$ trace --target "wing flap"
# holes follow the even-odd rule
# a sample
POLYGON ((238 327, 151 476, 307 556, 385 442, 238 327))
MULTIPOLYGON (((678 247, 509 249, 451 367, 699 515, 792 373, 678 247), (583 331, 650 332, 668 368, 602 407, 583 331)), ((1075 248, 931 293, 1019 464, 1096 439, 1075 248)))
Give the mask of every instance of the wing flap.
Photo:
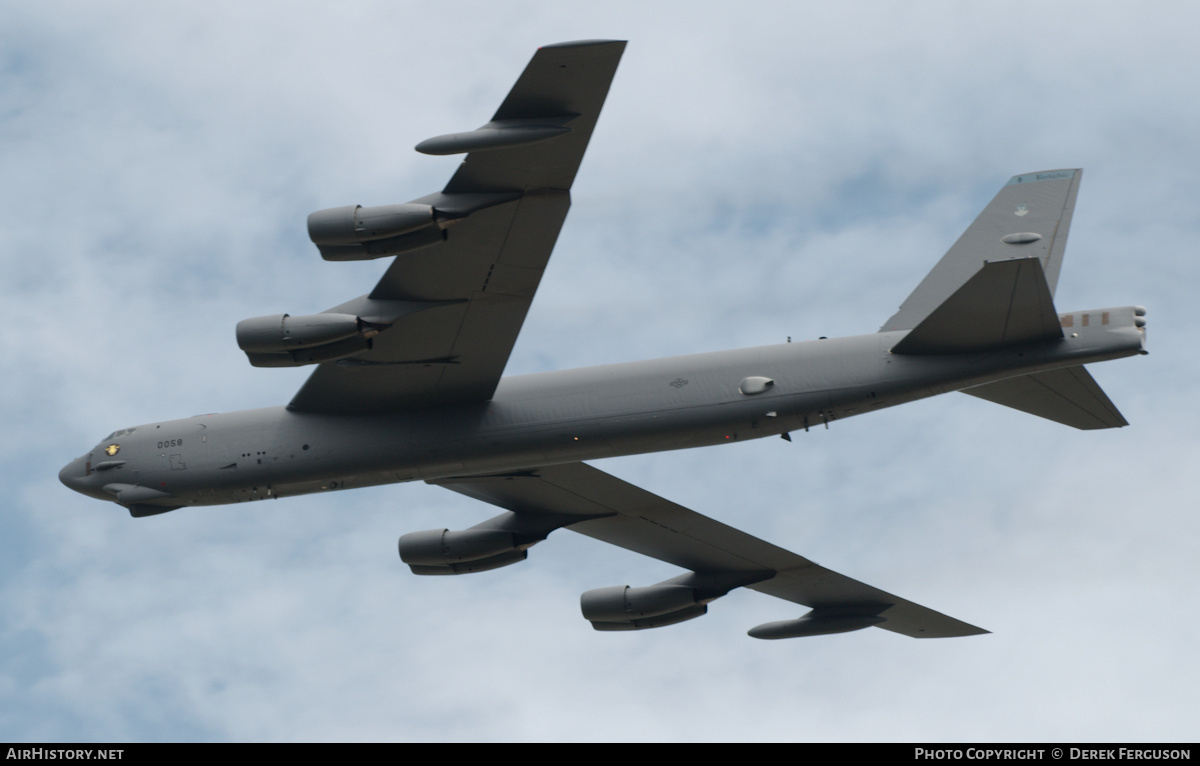
POLYGON ((759 580, 744 587, 815 609, 873 608, 886 619, 878 627, 914 637, 948 637, 980 634, 986 631, 829 570, 801 556, 671 502, 585 464, 575 463, 546 467, 518 474, 454 478, 429 482, 530 518, 546 518, 551 529, 561 526, 584 535, 691 570, 698 575, 746 575, 745 580, 759 580))

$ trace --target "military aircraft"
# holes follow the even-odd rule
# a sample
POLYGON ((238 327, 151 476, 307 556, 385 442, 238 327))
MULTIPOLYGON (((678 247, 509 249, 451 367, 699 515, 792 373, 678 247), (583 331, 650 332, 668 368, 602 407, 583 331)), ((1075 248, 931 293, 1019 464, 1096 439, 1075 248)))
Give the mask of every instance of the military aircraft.
POLYGON ((772 639, 845 632, 874 626, 916 638, 963 636, 988 632, 865 584, 622 481, 582 461, 771 437, 951 391, 960 391, 1078 428, 1109 428, 1128 424, 1082 365, 1145 352, 1145 310, 1137 306, 1059 313, 1052 302, 1082 171, 1067 168, 1014 176, 877 333, 503 378, 505 366, 569 208, 569 192, 625 46, 622 41, 582 41, 540 48, 490 121, 476 130, 434 137, 417 145, 418 152, 467 155, 443 190, 401 205, 338 207, 309 215, 308 233, 326 261, 394 258, 372 292, 311 316, 273 315, 239 322, 235 338, 254 367, 317 366, 288 406, 195 417, 120 429, 62 469, 60 479, 74 491, 117 503, 139 519, 186 507, 214 505, 419 480, 498 506, 504 512, 467 530, 415 532, 399 538, 399 556, 418 575, 470 574, 514 564, 561 527, 677 565, 686 573, 649 587, 614 586, 583 593, 581 611, 597 630, 634 630, 669 625, 704 615, 710 602, 741 586, 808 607, 806 614, 750 629, 750 636, 772 639))

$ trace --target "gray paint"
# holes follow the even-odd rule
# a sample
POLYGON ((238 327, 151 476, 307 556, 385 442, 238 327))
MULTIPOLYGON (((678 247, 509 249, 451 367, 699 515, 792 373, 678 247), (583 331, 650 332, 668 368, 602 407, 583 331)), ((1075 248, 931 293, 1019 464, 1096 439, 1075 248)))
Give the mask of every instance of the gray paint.
POLYGON ((1014 176, 999 192, 901 306, 900 310, 883 325, 882 331, 910 329, 917 325, 988 262, 1023 257, 1037 257, 1042 263, 1049 294, 1054 296, 1082 171, 1075 169, 1036 172, 1014 176))
MULTIPOLYGON (((276 407, 145 424, 114 440, 124 464, 70 481, 99 498, 101 486, 125 478, 124 483, 160 487, 188 505, 211 505, 249 499, 419 479, 430 479, 729 442, 771 436, 951 391, 1026 374, 1138 354, 1142 350, 1143 332, 1131 324, 1084 328, 1076 337, 975 355, 901 356, 887 351, 903 333, 887 333, 711 353, 506 378, 489 402, 381 415, 345 416, 307 413, 276 407), (763 374, 776 382, 770 390, 748 397, 737 389, 747 373, 763 374)), ((101 442, 88 454, 99 463, 108 442, 101 442)))
POLYGON ((751 634, 771 638, 839 632, 873 625, 917 637, 968 635, 985 631, 848 578, 581 464, 587 460, 775 436, 954 390, 976 387, 976 395, 1081 428, 1124 425, 1123 419, 1080 365, 1144 353, 1144 310, 1134 306, 1073 314, 1069 331, 1059 330, 1052 297, 1080 171, 1058 171, 1014 177, 879 333, 505 378, 500 377, 569 206, 569 190, 624 44, 603 42, 552 46, 538 51, 491 124, 574 115, 568 131, 533 142, 487 138, 465 161, 443 192, 420 199, 445 235, 418 251, 400 253, 372 293, 329 310, 332 322, 371 331, 323 346, 322 331, 306 331, 303 352, 287 351, 284 335, 255 336, 254 351, 287 352, 286 364, 321 363, 290 405, 142 425, 116 433, 61 470, 61 481, 78 492, 124 505, 136 517, 173 510, 424 479, 505 509, 468 536, 435 530, 401 539, 401 556, 423 575, 485 570, 524 559, 528 548, 562 527, 680 565, 692 571, 620 603, 669 603, 668 611, 613 621, 615 597, 603 596, 599 630, 654 628, 702 615, 708 602, 736 587, 747 587, 813 608, 800 619, 761 627, 751 634))

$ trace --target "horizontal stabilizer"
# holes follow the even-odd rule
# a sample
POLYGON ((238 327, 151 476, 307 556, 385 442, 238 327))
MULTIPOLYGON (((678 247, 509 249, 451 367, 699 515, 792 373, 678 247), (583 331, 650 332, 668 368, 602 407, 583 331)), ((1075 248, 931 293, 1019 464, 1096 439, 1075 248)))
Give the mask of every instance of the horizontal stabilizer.
POLYGON ((1067 368, 1022 376, 964 390, 967 394, 1080 429, 1087 430, 1121 427, 1129 424, 1083 366, 1067 368))
POLYGON ((891 350, 894 354, 952 354, 990 350, 1061 338, 1063 334, 1040 259, 1031 257, 987 263, 975 275, 937 307, 891 350))

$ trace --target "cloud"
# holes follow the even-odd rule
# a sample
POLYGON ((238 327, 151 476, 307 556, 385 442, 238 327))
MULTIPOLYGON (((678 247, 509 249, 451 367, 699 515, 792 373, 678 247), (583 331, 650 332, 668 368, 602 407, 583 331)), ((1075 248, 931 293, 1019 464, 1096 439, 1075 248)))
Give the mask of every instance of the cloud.
POLYGON ((1057 4, 1030 19, 1006 6, 765 4, 746 14, 711 5, 438 5, 210 5, 186 8, 131 2, 100 6, 10 5, 0 47, 0 226, 3 230, 3 475, 10 490, 0 522, 0 731, 7 740, 1186 740, 1198 709, 1194 678, 1195 491, 1186 475, 1195 455, 1189 306, 1195 281, 1197 122, 1193 7, 1166 2, 1149 12, 1111 4, 1057 4), (441 187, 456 162, 409 151, 420 139, 484 123, 539 43, 607 36, 631 40, 573 192, 573 209, 509 366, 519 373, 876 330, 1010 174, 1051 167, 1086 167, 1057 302, 1065 309, 1146 303, 1151 356, 1096 366, 1095 375, 1134 426, 1114 432, 1077 432, 955 394, 779 440, 603 461, 615 475, 864 581, 995 631, 963 641, 913 641, 882 631, 769 643, 744 637, 754 624, 798 615, 790 605, 744 591, 715 602, 704 619, 622 636, 594 633, 578 613, 578 593, 609 584, 645 585, 676 574, 671 567, 559 531, 532 550, 527 563, 470 578, 414 578, 396 558, 395 537, 411 530, 474 525, 493 510, 428 485, 403 485, 130 519, 121 510, 72 494, 54 480, 59 467, 111 429, 190 414, 283 404, 308 371, 250 369, 233 341, 233 325, 249 315, 319 311, 370 289, 385 265, 322 263, 304 234, 304 216, 321 206, 402 202, 441 187))

